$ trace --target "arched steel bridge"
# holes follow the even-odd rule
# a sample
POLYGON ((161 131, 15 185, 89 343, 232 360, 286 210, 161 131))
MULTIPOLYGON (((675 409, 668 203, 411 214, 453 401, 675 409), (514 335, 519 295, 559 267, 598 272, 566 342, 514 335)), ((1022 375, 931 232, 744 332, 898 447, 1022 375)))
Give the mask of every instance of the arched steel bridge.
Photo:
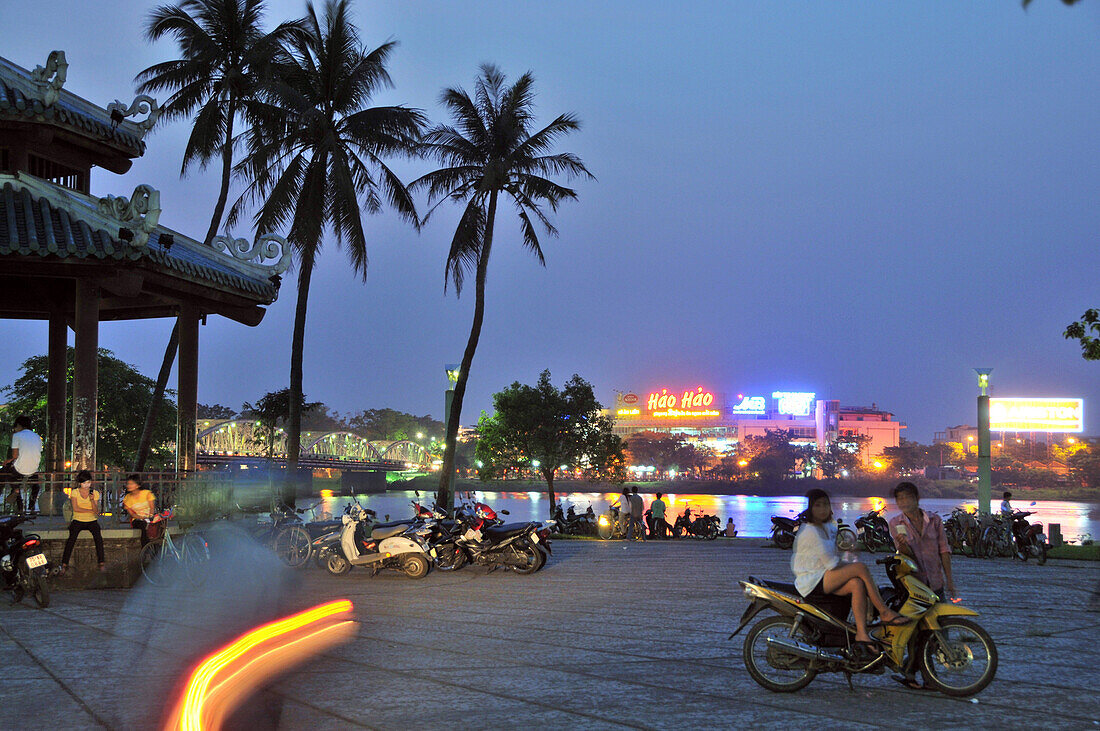
MULTIPOLYGON (((301 432, 299 462, 302 466, 363 469, 392 471, 422 469, 430 467, 432 457, 422 445, 408 440, 368 440, 352 432, 338 431, 334 432, 301 432)), ((272 458, 279 463, 286 460, 286 432, 282 429, 276 428, 273 441, 257 420, 199 420, 197 440, 198 462, 208 464, 272 458)))

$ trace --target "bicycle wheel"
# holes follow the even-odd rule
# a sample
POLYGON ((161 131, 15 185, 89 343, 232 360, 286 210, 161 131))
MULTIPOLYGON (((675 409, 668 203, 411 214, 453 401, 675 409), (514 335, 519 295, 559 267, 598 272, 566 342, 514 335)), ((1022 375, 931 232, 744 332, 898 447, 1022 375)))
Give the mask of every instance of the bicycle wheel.
POLYGON ((203 583, 208 565, 209 557, 209 551, 207 542, 201 535, 190 533, 181 538, 180 555, 184 576, 190 584, 197 587, 203 583))
POLYGON ((276 554, 285 564, 292 568, 300 568, 308 563, 311 552, 311 540, 308 532, 302 526, 290 526, 281 531, 276 537, 274 546, 276 554))
POLYGON ((162 542, 149 542, 141 549, 139 560, 142 574, 149 583, 155 585, 164 583, 164 565, 160 560, 161 554, 162 542))

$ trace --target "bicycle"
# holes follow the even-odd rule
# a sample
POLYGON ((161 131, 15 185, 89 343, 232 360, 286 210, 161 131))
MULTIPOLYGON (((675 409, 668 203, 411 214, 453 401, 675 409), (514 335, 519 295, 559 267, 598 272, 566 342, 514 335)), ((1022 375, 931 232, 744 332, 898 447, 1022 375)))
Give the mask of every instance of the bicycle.
POLYGON ((147 530, 152 529, 150 533, 160 531, 160 536, 146 544, 141 550, 140 563, 142 574, 149 583, 155 585, 172 583, 180 569, 191 586, 199 586, 203 582, 205 565, 209 559, 209 553, 206 541, 197 534, 189 533, 181 538, 178 548, 167 529, 167 522, 172 516, 171 509, 166 509, 156 514, 148 521, 147 530))

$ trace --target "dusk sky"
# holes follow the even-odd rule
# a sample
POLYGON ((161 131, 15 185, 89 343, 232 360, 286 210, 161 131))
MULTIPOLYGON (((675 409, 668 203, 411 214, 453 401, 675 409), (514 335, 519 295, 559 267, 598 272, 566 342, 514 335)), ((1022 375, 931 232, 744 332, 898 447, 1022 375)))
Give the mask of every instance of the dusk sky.
MULTIPOLYGON (((976 366, 994 367, 992 395, 1084 397, 1087 433, 1100 433, 1100 363, 1083 361, 1078 344, 1061 338, 1066 325, 1100 302, 1100 155, 1100 4, 1035 0, 1025 13, 1017 0, 954 3, 916 2, 393 2, 356 2, 354 11, 366 45, 400 41, 389 68, 396 87, 373 101, 421 107, 435 122, 446 120, 437 100, 443 86, 471 87, 480 62, 495 62, 512 78, 533 70, 541 122, 571 110, 584 126, 558 146, 581 157, 598 180, 574 182, 579 198, 553 216, 561 237, 544 240, 545 270, 522 249, 512 209, 502 206, 488 279, 486 320, 469 382, 462 423, 473 424, 493 393, 515 380, 531 383, 548 367, 558 385, 575 373, 591 381, 605 406, 618 390, 706 388, 729 393, 812 391, 847 405, 878 405, 909 425, 903 436, 925 442, 946 425, 975 422, 976 366)), ((330 242, 313 277, 305 356, 305 393, 341 412, 386 407, 442 417, 445 362, 459 362, 469 330, 474 292, 444 294, 444 262, 457 214, 447 209, 418 234, 391 212, 366 218, 371 266, 365 283, 352 273, 344 254, 330 242)), ((152 3, 6 0, 0 6, 0 55, 28 69, 44 62, 51 49, 64 49, 70 64, 65 88, 101 105, 134 98, 134 75, 154 62, 177 57, 174 43, 148 44, 141 31, 152 3)), ((261 325, 253 329, 213 316, 201 330, 199 401, 235 407, 287 385, 295 293, 293 272, 261 325)), ((129 196, 137 183, 162 190, 163 224, 197 238, 205 232, 216 196, 218 171, 178 176, 188 124, 160 126, 147 138, 148 150, 127 175, 93 174, 92 193, 129 196)), ((170 320, 103 324, 100 344, 155 377, 172 324, 170 320)), ((0 321, 0 386, 12 383, 24 358, 46 352, 46 323, 0 321)), ((300 16, 304 2, 269 1, 269 22, 300 16)), ((430 169, 428 162, 396 162, 406 181, 430 169)))

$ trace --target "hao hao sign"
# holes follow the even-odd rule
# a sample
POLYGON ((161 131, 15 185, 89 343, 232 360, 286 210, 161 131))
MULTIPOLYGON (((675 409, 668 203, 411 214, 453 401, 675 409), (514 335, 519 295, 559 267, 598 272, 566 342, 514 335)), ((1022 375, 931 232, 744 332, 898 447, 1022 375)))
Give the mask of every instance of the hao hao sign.
POLYGON ((668 417, 673 418, 719 416, 720 412, 716 408, 716 399, 714 394, 700 386, 695 390, 687 390, 682 393, 674 392, 670 393, 667 388, 649 393, 645 400, 645 411, 654 417, 668 417))
POLYGON ((990 430, 995 431, 1037 431, 1060 432, 1083 432, 1083 399, 1049 398, 990 398, 990 430))

